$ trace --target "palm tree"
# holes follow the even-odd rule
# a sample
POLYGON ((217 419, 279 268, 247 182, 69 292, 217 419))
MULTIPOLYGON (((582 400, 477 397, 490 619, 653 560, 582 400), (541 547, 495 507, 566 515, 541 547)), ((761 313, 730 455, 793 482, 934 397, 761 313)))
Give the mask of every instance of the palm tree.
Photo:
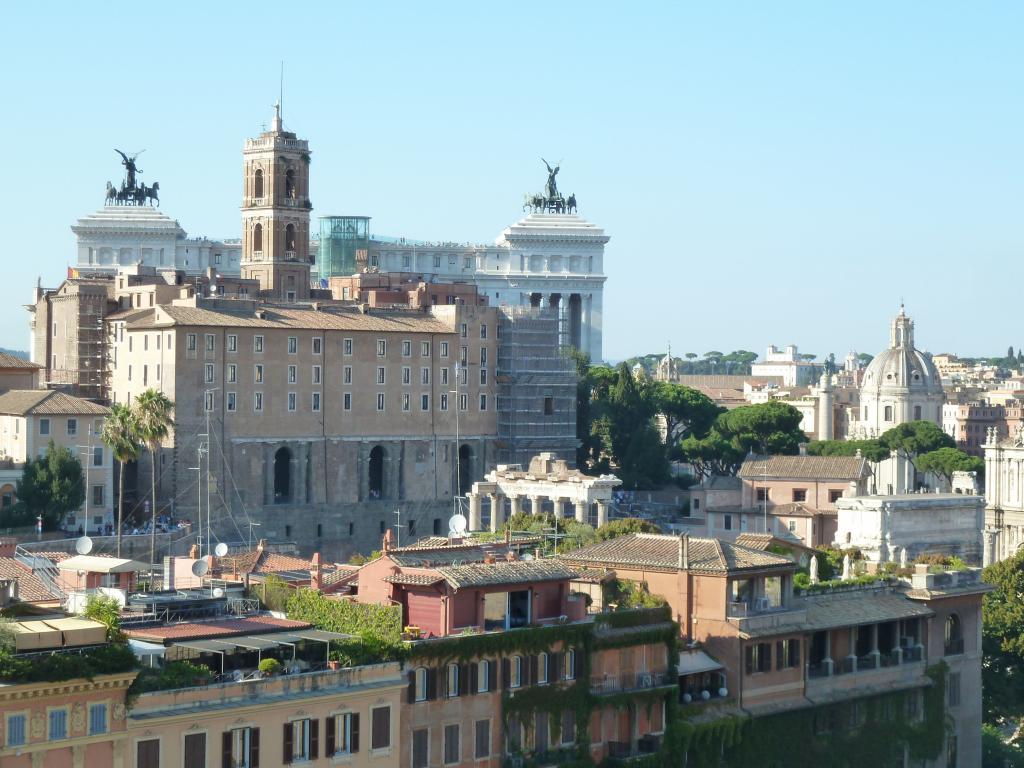
POLYGON ((151 388, 136 396, 133 411, 138 437, 148 448, 151 458, 151 561, 155 570, 155 558, 157 507, 156 486, 157 482, 156 455, 162 442, 168 435, 173 423, 171 413, 175 404, 161 392, 151 388))
POLYGON ((117 556, 121 557, 121 547, 123 516, 123 501, 125 466, 128 462, 136 460, 141 452, 134 415, 129 405, 116 403, 111 406, 110 413, 105 420, 100 437, 103 443, 112 451, 113 458, 120 463, 117 526, 117 556))

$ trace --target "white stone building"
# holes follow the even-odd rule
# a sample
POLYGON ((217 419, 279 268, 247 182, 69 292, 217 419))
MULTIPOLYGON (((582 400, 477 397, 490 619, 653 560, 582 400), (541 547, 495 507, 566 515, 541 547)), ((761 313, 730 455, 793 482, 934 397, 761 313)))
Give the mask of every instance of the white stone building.
POLYGON ((891 324, 889 348, 878 354, 867 367, 861 387, 859 412, 851 436, 866 438, 875 437, 902 423, 917 420, 930 421, 941 427, 943 406, 945 397, 939 374, 930 356, 914 348, 914 324, 902 308, 891 324))
POLYGON ((784 386, 804 386, 813 383, 820 375, 822 371, 822 366, 807 360, 802 360, 800 356, 796 345, 787 345, 782 351, 770 344, 763 359, 751 364, 751 375, 755 377, 782 377, 784 386))
POLYGON ((980 496, 948 493, 938 494, 919 493, 881 496, 875 495, 841 498, 836 501, 838 524, 834 545, 843 548, 858 547, 869 561, 877 562, 900 561, 904 549, 909 563, 922 554, 956 555, 970 564, 980 564, 982 560, 982 531, 984 516, 984 499, 980 496))
POLYGON ((984 450, 986 499, 985 520, 985 565, 1012 557, 1024 543, 1024 432, 999 440, 990 429, 984 450))

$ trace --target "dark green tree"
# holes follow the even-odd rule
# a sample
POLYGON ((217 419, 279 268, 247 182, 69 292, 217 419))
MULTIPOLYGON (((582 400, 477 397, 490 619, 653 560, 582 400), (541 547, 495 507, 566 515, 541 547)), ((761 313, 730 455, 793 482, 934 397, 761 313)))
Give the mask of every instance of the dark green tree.
POLYGON ((928 421, 919 420, 900 424, 883 433, 877 440, 890 451, 900 449, 907 453, 916 467, 915 457, 943 448, 955 448, 956 444, 953 438, 944 432, 935 424, 928 421))
POLYGON ((810 442, 807 447, 808 455, 827 456, 855 456, 859 449, 862 457, 874 462, 882 461, 890 455, 890 450, 877 439, 869 439, 865 440, 818 440, 810 442))
POLYGON ((915 461, 916 468, 921 472, 932 472, 944 478, 951 484, 953 473, 959 471, 976 472, 979 477, 983 476, 985 465, 984 460, 978 457, 972 456, 956 448, 945 447, 918 456, 915 461))
POLYGON ((655 382, 652 386, 655 410, 666 420, 667 444, 673 445, 682 437, 688 434, 705 435, 722 409, 716 405, 710 398, 698 390, 670 382, 655 382))
POLYGON ((34 460, 30 459, 26 461, 22 476, 17 485, 17 496, 30 518, 42 515, 44 529, 51 530, 59 527, 67 513, 80 508, 85 499, 84 478, 80 461, 67 447, 56 445, 51 439, 43 456, 34 460))
POLYGON ((668 479, 668 455, 652 422, 655 414, 654 399, 651 394, 652 383, 647 380, 637 380, 626 365, 622 363, 617 370, 617 378, 610 390, 603 420, 605 452, 610 455, 626 488, 649 488, 658 486, 668 479))
POLYGON ((609 522, 598 528, 596 532, 598 540, 602 541, 633 533, 661 533, 661 529, 653 522, 637 518, 625 518, 609 522))
POLYGON ((982 759, 981 768, 1024 768, 1024 750, 1016 743, 1007 743, 1002 736, 998 728, 989 724, 982 724, 982 759))
POLYGON ((995 588, 983 597, 982 649, 983 653, 982 672, 984 721, 993 724, 1009 721, 1018 722, 1024 715, 1024 600, 1020 599, 1024 591, 1024 550, 1019 550, 1014 556, 985 568, 983 580, 995 588))

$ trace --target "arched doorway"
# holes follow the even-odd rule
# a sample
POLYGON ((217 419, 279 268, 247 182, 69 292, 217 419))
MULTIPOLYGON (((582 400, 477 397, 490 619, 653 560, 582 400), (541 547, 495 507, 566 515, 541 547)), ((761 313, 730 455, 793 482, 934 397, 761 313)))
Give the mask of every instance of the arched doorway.
POLYGON ((261 224, 257 223, 253 229, 253 251, 260 252, 263 250, 263 229, 261 224))
POLYGON ((379 499, 384 497, 384 466, 385 452, 383 446, 376 446, 370 452, 369 456, 368 479, 369 499, 379 499))
POLYGON ((274 459, 274 503, 287 503, 290 499, 290 495, 291 451, 286 447, 282 447, 276 451, 274 459))
POLYGON ((296 227, 292 224, 287 224, 285 231, 285 248, 286 252, 296 252, 296 227))
POLYGON ((465 495, 471 491, 473 482, 473 452, 471 446, 467 444, 464 444, 459 447, 458 456, 458 473, 457 477, 458 487, 458 495, 465 495))

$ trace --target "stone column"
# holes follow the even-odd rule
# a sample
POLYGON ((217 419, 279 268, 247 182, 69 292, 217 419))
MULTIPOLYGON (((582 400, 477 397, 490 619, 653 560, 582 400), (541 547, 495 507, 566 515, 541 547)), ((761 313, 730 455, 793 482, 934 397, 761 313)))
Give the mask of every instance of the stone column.
POLYGON ((589 503, 584 500, 576 500, 574 505, 575 509, 575 518, 577 522, 584 523, 588 523, 589 511, 589 503))
POLYGON ((831 643, 831 630, 825 630, 825 656, 822 661, 825 676, 832 676, 833 672, 834 661, 831 656, 832 652, 831 643))
POLYGON ((541 496, 530 496, 531 515, 536 515, 540 513, 542 509, 542 505, 543 501, 541 496))
POLYGON ((491 509, 491 513, 490 528, 492 532, 498 532, 501 528, 504 522, 504 496, 499 493, 490 493, 491 509))
POLYGON ((897 619, 894 623, 895 628, 894 635, 894 647, 892 650, 892 654, 895 664, 902 664, 901 624, 901 620, 897 619))
POLYGON ((556 519, 563 519, 565 515, 564 505, 565 499, 562 497, 557 497, 553 499, 554 507, 554 515, 556 519))
POLYGON ((295 481, 295 487, 293 493, 293 498, 296 503, 304 504, 308 502, 308 479, 307 475, 309 462, 309 452, 310 446, 308 442, 299 444, 298 455, 298 469, 295 481))
POLYGON ((878 624, 873 624, 871 627, 871 639, 872 649, 870 653, 872 660, 873 666, 876 670, 881 666, 880 659, 880 651, 878 647, 878 624))
POLYGON ((513 516, 517 515, 521 513, 521 507, 522 497, 517 495, 509 496, 510 506, 511 506, 510 513, 513 516))
POLYGON ((856 672, 858 668, 858 658, 856 652, 856 643, 857 627, 850 627, 848 631, 848 644, 849 642, 847 659, 850 663, 850 671, 856 672))
POLYGON ((482 529, 482 522, 481 499, 480 495, 476 493, 471 492, 467 494, 469 513, 469 519, 468 523, 469 531, 478 531, 482 529))
POLYGON ((599 500, 596 502, 597 508, 597 523, 598 527, 605 525, 608 521, 608 505, 607 501, 599 500))

